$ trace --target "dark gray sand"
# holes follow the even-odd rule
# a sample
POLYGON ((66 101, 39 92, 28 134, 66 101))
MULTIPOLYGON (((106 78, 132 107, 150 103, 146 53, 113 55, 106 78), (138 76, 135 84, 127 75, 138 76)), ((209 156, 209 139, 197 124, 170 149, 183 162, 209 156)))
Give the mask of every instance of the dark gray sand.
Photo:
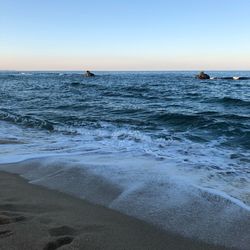
POLYGON ((226 248, 212 246, 159 230, 154 227, 136 219, 123 215, 118 212, 96 205, 91 204, 87 202, 56 191, 52 191, 45 188, 29 184, 27 181, 17 175, 0 172, 0 250, 52 250, 57 249, 64 250, 68 249, 113 250, 131 250, 135 249, 156 250, 178 250, 217 250, 226 248))

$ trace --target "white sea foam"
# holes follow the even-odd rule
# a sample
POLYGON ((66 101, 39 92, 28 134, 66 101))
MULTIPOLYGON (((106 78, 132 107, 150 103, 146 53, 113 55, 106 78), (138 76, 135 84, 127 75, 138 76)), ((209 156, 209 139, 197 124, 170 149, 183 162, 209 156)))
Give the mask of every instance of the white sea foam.
POLYGON ((239 80, 241 78, 237 76, 235 76, 234 75, 233 80, 239 80))
POLYGON ((18 173, 30 180, 31 183, 41 185, 68 193, 111 208, 141 219, 156 225, 164 229, 179 233, 187 237, 198 238, 205 241, 246 250, 250 243, 250 207, 222 192, 193 185, 193 180, 176 177, 178 176, 171 167, 156 166, 155 161, 144 158, 131 159, 125 154, 110 159, 108 155, 97 155, 66 157, 56 157, 38 158, 14 164, 2 165, 1 168, 11 172, 18 173))
POLYGON ((171 134, 168 139, 158 138, 152 139, 149 135, 127 129, 120 129, 111 127, 103 123, 101 128, 95 130, 91 130, 80 128, 76 131, 57 128, 58 132, 39 131, 31 128, 24 128, 15 126, 5 122, 0 122, 0 142, 14 142, 10 143, 1 144, 0 159, 0 163, 7 163, 16 162, 32 158, 51 156, 64 156, 77 158, 79 162, 85 162, 88 157, 92 157, 93 164, 98 156, 106 155, 108 163, 112 165, 115 161, 117 166, 123 164, 122 161, 117 161, 122 154, 122 160, 125 157, 132 162, 140 158, 152 163, 149 169, 154 167, 163 169, 173 176, 177 176, 184 181, 188 180, 191 184, 199 186, 203 188, 209 188, 224 192, 233 197, 244 202, 245 204, 250 205, 250 182, 248 168, 248 161, 243 161, 249 157, 249 152, 245 152, 238 153, 236 148, 232 151, 224 149, 218 149, 216 144, 224 138, 218 138, 218 141, 211 141, 205 144, 195 143, 185 139, 177 140, 171 134), (7 137, 8 133, 11 137, 7 137))
POLYGON ((0 122, 0 141, 1 145, 0 158, 1 168, 11 172, 18 173, 30 180, 31 183, 42 185, 68 193, 111 208, 154 224, 164 229, 173 231, 189 237, 195 237, 206 241, 245 249, 249 241, 250 185, 247 164, 248 153, 241 150, 239 155, 236 147, 233 151, 222 149, 218 150, 217 145, 223 141, 223 137, 205 144, 195 143, 183 138, 179 140, 182 134, 174 134, 165 139, 152 138, 150 135, 126 128, 117 128, 102 123, 100 128, 93 130, 83 128, 75 129, 56 127, 54 132, 44 131, 12 125, 6 122, 0 122))

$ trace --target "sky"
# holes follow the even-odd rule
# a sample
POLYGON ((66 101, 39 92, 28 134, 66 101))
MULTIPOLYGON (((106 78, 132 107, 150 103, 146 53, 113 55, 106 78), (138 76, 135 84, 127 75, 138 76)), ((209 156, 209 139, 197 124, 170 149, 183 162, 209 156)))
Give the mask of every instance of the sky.
POLYGON ((0 0, 0 70, 130 70, 250 70, 250 0, 122 0, 41 0, 0 0))

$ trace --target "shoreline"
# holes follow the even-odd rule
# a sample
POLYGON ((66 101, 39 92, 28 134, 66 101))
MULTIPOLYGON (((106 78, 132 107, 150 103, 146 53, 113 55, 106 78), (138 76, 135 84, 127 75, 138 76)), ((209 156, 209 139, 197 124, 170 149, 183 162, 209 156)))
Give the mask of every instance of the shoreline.
POLYGON ((81 200, 116 211, 123 215, 135 218, 172 235, 179 235, 183 238, 194 239, 204 243, 213 245, 224 246, 228 249, 238 249, 243 250, 248 249, 250 239, 248 234, 250 226, 248 219, 250 215, 249 210, 244 209, 227 198, 220 194, 188 185, 188 183, 180 182, 176 179, 171 179, 157 168, 157 173, 148 171, 148 167, 140 164, 132 172, 126 161, 125 165, 114 168, 109 168, 108 165, 98 165, 99 158, 92 159, 95 164, 91 164, 88 160, 83 163, 77 163, 67 158, 44 157, 40 158, 34 158, 19 162, 4 164, 0 164, 0 170, 21 176, 30 184, 42 187, 46 189, 59 191, 62 194, 67 194, 81 200), (142 175, 146 174, 147 179, 142 175))
POLYGON ((43 249, 56 249, 64 245, 63 249, 148 249, 156 250, 165 249, 182 250, 187 249, 220 250, 229 248, 210 245, 202 242, 190 239, 165 231, 163 231, 140 220, 124 215, 119 212, 97 205, 92 204, 84 200, 76 198, 67 194, 45 188, 37 185, 29 184, 28 181, 18 175, 0 171, 0 250, 13 249, 19 250, 26 249, 32 250, 43 249))

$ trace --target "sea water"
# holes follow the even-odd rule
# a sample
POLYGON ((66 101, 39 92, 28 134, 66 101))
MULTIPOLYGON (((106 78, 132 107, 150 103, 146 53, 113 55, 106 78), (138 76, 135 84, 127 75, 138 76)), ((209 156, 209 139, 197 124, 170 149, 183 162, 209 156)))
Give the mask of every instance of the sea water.
MULTIPOLYGON (((3 169, 21 174, 32 182, 69 193, 112 208, 189 237, 196 237, 211 242, 244 248, 250 241, 248 234, 249 230, 250 190, 250 80, 198 80, 194 78, 195 72, 96 72, 97 76, 92 78, 84 78, 81 72, 0 72, 0 161, 3 169), (242 225, 238 232, 241 243, 235 243, 235 223, 242 225)), ((212 77, 249 76, 250 72, 208 72, 212 77)))

